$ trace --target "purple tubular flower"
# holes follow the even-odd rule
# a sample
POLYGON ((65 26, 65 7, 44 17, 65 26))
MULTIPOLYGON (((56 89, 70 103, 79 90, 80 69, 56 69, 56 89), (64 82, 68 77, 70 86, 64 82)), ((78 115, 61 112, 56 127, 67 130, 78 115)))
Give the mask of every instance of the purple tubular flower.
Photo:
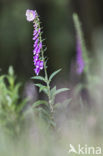
POLYGON ((41 31, 40 26, 39 19, 38 15, 36 11, 30 10, 29 9, 26 11, 27 21, 33 21, 33 29, 34 27, 33 34, 33 38, 34 42, 33 47, 34 47, 33 51, 34 57, 33 55, 33 60, 35 68, 34 70, 37 76, 38 75, 39 75, 41 69, 42 71, 44 64, 42 60, 39 58, 41 58, 40 55, 42 54, 40 54, 42 47, 41 35, 41 31))
POLYGON ((40 69, 42 70, 43 69, 43 65, 44 65, 43 61, 40 61, 40 69))
POLYGON ((38 44, 33 51, 33 53, 34 55, 38 53, 38 44))
POLYGON ((34 30, 33 35, 34 37, 36 35, 38 31, 36 30, 34 30))
POLYGON ((40 68, 40 60, 37 60, 36 65, 35 63, 36 68, 40 68))
POLYGON ((82 73, 85 65, 84 66, 84 62, 82 54, 82 49, 80 41, 77 36, 77 73, 80 74, 82 73))
POLYGON ((37 44, 39 40, 38 38, 35 40, 35 44, 37 44))
POLYGON ((36 40, 38 38, 39 34, 37 33, 33 38, 33 40, 36 40))
POLYGON ((32 21, 36 18, 36 11, 31 10, 27 9, 26 13, 27 21, 31 22, 32 21))
POLYGON ((40 68, 42 71, 43 67, 43 61, 37 60, 35 66, 37 67, 35 68, 40 68))
POLYGON ((36 52, 36 54, 39 54, 40 52, 40 48, 38 48, 36 52))
POLYGON ((35 39, 37 40, 35 41, 33 46, 35 49, 38 45, 39 39, 35 39))
POLYGON ((38 29, 38 24, 36 22, 33 26, 35 30, 38 29))
POLYGON ((36 68, 34 70, 37 76, 38 75, 39 75, 40 70, 44 69, 43 68, 43 61, 37 60, 35 64, 36 68))
POLYGON ((34 66, 39 58, 39 55, 37 53, 33 58, 34 66))
POLYGON ((37 45, 39 41, 38 37, 35 41, 34 45, 37 45))
POLYGON ((35 68, 34 70, 37 76, 38 74, 39 76, 40 69, 41 68, 35 68))
POLYGON ((40 33, 41 31, 39 28, 38 32, 40 33))
POLYGON ((34 48, 36 49, 34 49, 33 53, 35 54, 39 54, 42 48, 42 44, 41 42, 38 46, 36 42, 34 45, 34 48), (37 48, 35 48, 36 47, 37 45, 37 48))

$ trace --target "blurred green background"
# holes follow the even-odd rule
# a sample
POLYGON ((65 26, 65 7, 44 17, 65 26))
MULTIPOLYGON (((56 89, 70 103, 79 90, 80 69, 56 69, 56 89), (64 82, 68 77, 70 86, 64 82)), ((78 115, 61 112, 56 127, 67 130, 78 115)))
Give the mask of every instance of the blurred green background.
MULTIPOLYGON (((48 68, 49 73, 53 71, 58 68, 63 68, 62 75, 68 78, 69 73, 71 66, 72 60, 74 60, 76 52, 75 47, 75 32, 72 19, 72 13, 77 12, 79 16, 82 23, 83 29, 85 36, 86 43, 88 48, 92 51, 92 34, 98 29, 103 27, 103 13, 102 15, 103 0, 47 0, 0 0, 0 67, 3 73, 7 72, 8 66, 13 65, 16 73, 19 77, 25 80, 29 79, 33 74, 32 47, 33 43, 32 38, 32 32, 33 30, 32 23, 27 23, 25 15, 26 9, 36 9, 39 15, 40 15, 40 19, 42 23, 44 33, 42 37, 46 39, 45 43, 48 48, 46 54, 49 59, 48 63, 49 69, 48 68)), ((93 55, 93 52, 90 54, 93 55)))

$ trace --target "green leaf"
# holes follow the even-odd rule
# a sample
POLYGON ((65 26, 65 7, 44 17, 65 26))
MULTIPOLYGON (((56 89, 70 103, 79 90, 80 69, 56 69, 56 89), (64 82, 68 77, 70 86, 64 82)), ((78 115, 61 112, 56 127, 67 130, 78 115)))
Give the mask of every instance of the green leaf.
POLYGON ((54 76, 55 76, 63 69, 60 69, 56 71, 51 74, 49 78, 49 81, 50 83, 54 76))
POLYGON ((15 86, 13 89, 13 94, 16 95, 14 94, 18 95, 20 87, 21 87, 21 83, 19 83, 16 85, 15 86))
POLYGON ((27 98, 23 100, 20 104, 19 106, 18 104, 17 111, 17 112, 21 112, 29 100, 29 98, 27 98))
POLYGON ((45 91, 43 92, 47 91, 47 87, 46 86, 42 86, 39 91, 40 92, 45 91))
POLYGON ((56 95, 56 86, 54 86, 51 90, 51 96, 54 97, 52 96, 56 95))
POLYGON ((49 125, 50 127, 53 126, 51 127, 56 127, 56 123, 52 120, 49 120, 49 125))
POLYGON ((48 96, 48 90, 44 88, 42 91, 48 96))
POLYGON ((40 80, 45 82, 46 84, 46 81, 44 77, 40 76, 35 76, 30 79, 33 79, 40 80))
POLYGON ((43 112, 43 115, 45 115, 49 118, 50 117, 50 113, 46 110, 41 107, 40 106, 39 110, 42 114, 43 112))
POLYGON ((33 113, 34 112, 32 108, 33 107, 29 107, 26 111, 23 112, 22 118, 24 118, 28 115, 33 113))
POLYGON ((40 105, 48 105, 48 102, 43 100, 38 100, 40 101, 36 101, 32 106, 34 108, 39 106, 40 105))
POLYGON ((0 76, 0 84, 3 80, 4 82, 4 78, 7 76, 4 75, 2 76, 0 76))
POLYGON ((61 103, 56 103, 54 106, 54 108, 62 108, 67 107, 67 105, 71 102, 71 98, 69 99, 67 99, 61 103))
POLYGON ((45 88, 47 89, 47 87, 41 84, 36 84, 34 85, 40 88, 40 92, 41 91, 45 88))
POLYGON ((42 92, 47 93, 47 86, 45 86, 41 84, 35 84, 35 86, 39 87, 39 92, 40 92, 44 91, 42 92))
POLYGON ((68 88, 62 88, 57 90, 56 91, 55 93, 56 95, 69 90, 68 88))
POLYGON ((10 66, 8 70, 8 74, 11 76, 15 75, 14 74, 14 71, 12 66, 10 66))
POLYGON ((36 84, 34 85, 40 88, 44 86, 40 84, 39 84, 36 84))

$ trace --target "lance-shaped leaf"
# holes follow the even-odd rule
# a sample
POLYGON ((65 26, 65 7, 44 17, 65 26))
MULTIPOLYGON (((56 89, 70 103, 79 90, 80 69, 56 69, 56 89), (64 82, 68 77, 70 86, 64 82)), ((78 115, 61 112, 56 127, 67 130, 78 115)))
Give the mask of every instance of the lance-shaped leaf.
POLYGON ((8 74, 11 76, 15 75, 14 74, 14 71, 12 66, 10 66, 8 70, 8 74))
POLYGON ((72 99, 70 98, 71 99, 66 99, 64 102, 60 103, 56 103, 54 106, 55 110, 57 108, 63 108, 68 106, 66 105, 69 105, 72 99))
POLYGON ((41 107, 40 107, 38 108, 37 108, 40 113, 41 111, 42 115, 43 117, 45 115, 47 119, 49 118, 50 116, 49 112, 41 107), (48 117, 48 118, 47 118, 47 117, 48 117))
POLYGON ((35 76, 30 79, 32 79, 44 81, 46 84, 46 81, 44 77, 40 76, 35 76))
POLYGON ((56 93, 56 86, 55 86, 51 89, 51 93, 52 99, 54 95, 55 97, 56 93))
POLYGON ((35 86, 39 87, 39 92, 43 91, 47 92, 47 86, 45 86, 41 84, 35 84, 35 86))
POLYGON ((55 95, 56 95, 69 90, 68 88, 63 88, 56 90, 55 95))
POLYGON ((0 82, 3 81, 6 76, 7 75, 2 75, 4 76, 0 76, 0 82))
POLYGON ((27 98, 23 100, 20 104, 21 105, 18 105, 17 109, 16 107, 17 111, 16 109, 17 112, 21 112, 29 100, 29 98, 27 98))
POLYGON ((50 83, 54 76, 55 76, 63 69, 60 69, 56 71, 51 74, 49 78, 49 81, 50 83))
POLYGON ((48 102, 44 100, 39 100, 35 102, 32 106, 34 108, 39 106, 40 105, 48 105, 48 102))

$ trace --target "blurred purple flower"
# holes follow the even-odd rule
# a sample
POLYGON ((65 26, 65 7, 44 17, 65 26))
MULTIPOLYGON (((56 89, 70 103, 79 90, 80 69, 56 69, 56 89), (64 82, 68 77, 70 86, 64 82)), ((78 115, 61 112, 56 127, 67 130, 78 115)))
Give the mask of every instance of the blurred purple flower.
POLYGON ((80 74, 83 72, 84 66, 84 62, 82 54, 82 49, 80 41, 78 37, 77 38, 77 45, 76 46, 77 56, 76 61, 77 59, 77 73, 80 74))

